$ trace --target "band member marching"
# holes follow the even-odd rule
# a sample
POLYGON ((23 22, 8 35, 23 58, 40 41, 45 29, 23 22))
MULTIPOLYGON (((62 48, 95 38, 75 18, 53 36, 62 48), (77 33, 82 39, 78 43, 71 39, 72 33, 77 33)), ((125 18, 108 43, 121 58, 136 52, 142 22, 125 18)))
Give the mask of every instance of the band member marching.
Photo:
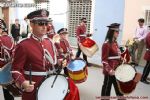
POLYGON ((141 81, 142 82, 146 84, 150 84, 150 82, 147 81, 147 78, 149 74, 150 70, 150 31, 146 37, 145 41, 146 45, 146 52, 144 56, 144 58, 147 62, 144 68, 142 76, 141 81))
POLYGON ((53 19, 49 18, 47 29, 47 36, 52 39, 54 35, 56 35, 54 26, 53 25, 52 20, 53 19))
MULTIPOLYGON (((15 45, 14 44, 13 38, 8 35, 8 30, 5 23, 1 18, 0 20, 0 69, 2 67, 9 62, 13 61, 12 60, 12 56, 15 45)), ((14 97, 8 92, 10 91, 5 88, 3 88, 4 96, 5 100, 14 100, 14 97)))
POLYGON ((114 87, 117 97, 118 96, 122 96, 124 95, 120 93, 117 83, 116 79, 114 75, 115 71, 114 71, 116 67, 120 64, 120 52, 117 41, 116 40, 119 34, 119 28, 120 24, 116 23, 112 23, 108 28, 109 28, 105 39, 106 40, 102 46, 102 60, 103 68, 104 80, 101 93, 101 96, 107 96, 109 97, 102 100, 109 100, 110 93, 111 91, 111 87, 113 83, 114 87))
MULTIPOLYGON (((60 28, 62 29, 58 30, 57 34, 58 33, 60 37, 60 48, 63 49, 59 52, 61 52, 60 55, 61 57, 67 59, 67 63, 69 63, 70 60, 75 58, 74 57, 74 56, 70 45, 67 39, 67 35, 68 33, 66 28, 60 28)), ((64 72, 68 77, 68 74, 67 67, 64 68, 64 72)))
MULTIPOLYGON (((39 87, 41 83, 46 76, 50 74, 52 74, 57 71, 55 70, 59 65, 59 67, 66 66, 66 61, 62 61, 61 63, 57 63, 60 61, 57 58, 55 46, 54 45, 50 39, 44 36, 45 35, 47 34, 47 28, 49 11, 42 9, 41 10, 37 10, 32 12, 27 15, 27 17, 30 21, 30 25, 32 29, 32 33, 31 37, 24 40, 19 43, 16 47, 14 55, 14 59, 12 65, 12 75, 17 85, 23 90, 24 90, 22 96, 22 100, 36 100, 36 93, 37 87, 39 87)), ((73 84, 70 87, 70 91, 65 100, 79 100, 79 93, 77 88, 73 82, 74 81, 68 80, 73 84), (75 94, 73 94, 73 92, 71 89, 73 89, 75 90, 75 94)))
MULTIPOLYGON (((79 44, 80 43, 88 36, 91 36, 91 34, 86 34, 86 22, 87 22, 85 17, 84 16, 81 20, 80 26, 79 24, 77 27, 76 32, 78 44, 78 50, 76 54, 76 58, 78 58, 80 55, 82 51, 81 50, 79 44)), ((89 64, 87 60, 87 56, 83 53, 82 52, 83 56, 83 58, 86 62, 88 66, 89 64)))

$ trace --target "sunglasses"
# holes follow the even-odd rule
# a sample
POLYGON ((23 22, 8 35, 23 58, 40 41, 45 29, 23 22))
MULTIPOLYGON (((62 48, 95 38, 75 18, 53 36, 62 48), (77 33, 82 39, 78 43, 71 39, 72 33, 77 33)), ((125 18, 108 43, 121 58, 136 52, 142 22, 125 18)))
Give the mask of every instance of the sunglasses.
POLYGON ((38 24, 40 26, 45 26, 43 25, 47 26, 48 24, 48 22, 44 22, 40 21, 39 22, 35 22, 35 24, 38 24))
POLYGON ((113 32, 115 32, 119 33, 120 32, 116 30, 113 32))

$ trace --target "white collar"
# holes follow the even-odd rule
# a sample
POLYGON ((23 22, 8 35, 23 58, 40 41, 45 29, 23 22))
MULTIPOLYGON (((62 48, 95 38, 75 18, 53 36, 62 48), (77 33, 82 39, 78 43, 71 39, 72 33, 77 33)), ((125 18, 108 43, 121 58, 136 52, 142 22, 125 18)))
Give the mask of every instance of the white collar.
POLYGON ((41 40, 42 42, 45 37, 44 35, 40 38, 36 36, 36 35, 32 33, 32 35, 31 35, 33 39, 34 39, 41 42, 41 40))

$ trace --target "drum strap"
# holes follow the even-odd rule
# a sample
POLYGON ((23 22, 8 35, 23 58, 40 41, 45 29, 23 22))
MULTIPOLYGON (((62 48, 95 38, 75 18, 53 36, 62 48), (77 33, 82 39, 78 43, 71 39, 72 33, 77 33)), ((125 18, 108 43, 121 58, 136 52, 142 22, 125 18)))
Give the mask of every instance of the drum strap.
POLYGON ((120 59, 122 57, 118 56, 111 56, 107 58, 110 60, 111 59, 120 59))
MULTIPOLYGON (((31 74, 31 75, 36 76, 46 76, 52 74, 54 74, 50 71, 44 72, 36 72, 32 71, 31 74)), ((30 75, 30 71, 24 71, 25 76, 26 75, 30 75)))
POLYGON ((86 34, 81 34, 83 35, 78 35, 81 36, 86 36, 86 34))

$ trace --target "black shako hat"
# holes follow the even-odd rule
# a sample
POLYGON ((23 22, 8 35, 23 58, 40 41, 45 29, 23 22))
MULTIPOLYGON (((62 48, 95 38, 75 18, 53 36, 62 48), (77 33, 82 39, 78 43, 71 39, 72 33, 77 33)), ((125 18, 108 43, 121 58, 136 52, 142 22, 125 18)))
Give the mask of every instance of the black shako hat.
POLYGON ((120 28, 120 24, 118 23, 113 23, 108 26, 107 27, 112 30, 119 31, 120 31, 119 26, 120 28))
POLYGON ((31 21, 39 21, 37 20, 45 21, 49 21, 48 15, 49 17, 49 11, 48 11, 44 9, 39 9, 41 10, 37 10, 32 12, 27 15, 27 19, 29 19, 31 21))
POLYGON ((60 34, 68 34, 67 29, 68 28, 62 28, 58 30, 57 33, 60 34))

